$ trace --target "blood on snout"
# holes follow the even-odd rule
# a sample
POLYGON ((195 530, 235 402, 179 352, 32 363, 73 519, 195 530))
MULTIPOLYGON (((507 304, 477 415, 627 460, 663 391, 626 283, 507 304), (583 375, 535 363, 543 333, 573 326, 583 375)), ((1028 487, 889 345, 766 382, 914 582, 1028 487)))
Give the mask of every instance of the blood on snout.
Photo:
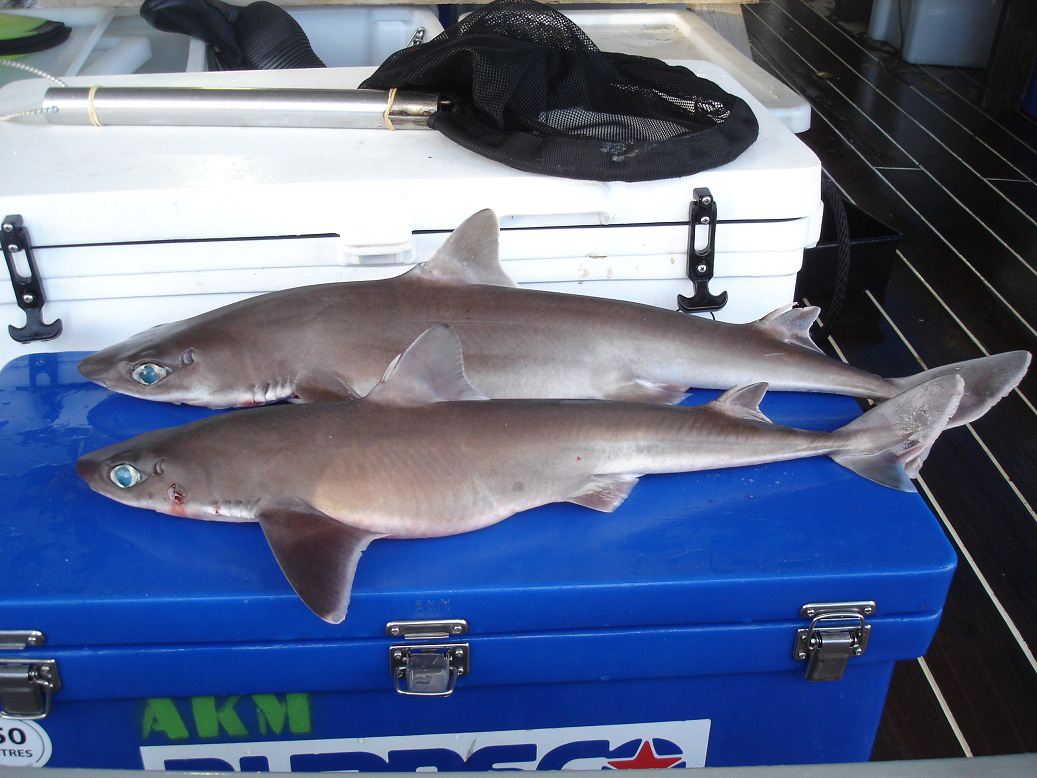
POLYGON ((187 496, 187 492, 182 487, 175 483, 172 483, 167 490, 167 497, 176 505, 183 505, 187 496))

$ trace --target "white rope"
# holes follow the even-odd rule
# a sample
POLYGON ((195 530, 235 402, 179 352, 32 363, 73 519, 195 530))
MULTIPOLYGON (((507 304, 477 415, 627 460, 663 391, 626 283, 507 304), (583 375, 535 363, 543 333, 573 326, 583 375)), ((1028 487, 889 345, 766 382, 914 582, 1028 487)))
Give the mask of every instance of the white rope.
POLYGON ((6 121, 18 118, 53 113, 57 112, 59 110, 57 106, 50 106, 46 107, 41 107, 22 111, 6 115, 0 116, 0 121, 6 121))
MULTIPOLYGON (((49 80, 63 87, 68 85, 60 79, 40 69, 22 62, 0 58, 0 66, 4 66, 23 71, 49 80)), ((59 109, 55 106, 45 107, 40 107, 22 111, 6 115, 0 116, 0 121, 8 121, 14 119, 23 117, 53 113, 59 109)))
POLYGON ((0 58, 0 64, 9 67, 25 71, 37 76, 45 78, 50 80, 62 87, 66 87, 68 85, 58 78, 40 69, 22 62, 0 58))

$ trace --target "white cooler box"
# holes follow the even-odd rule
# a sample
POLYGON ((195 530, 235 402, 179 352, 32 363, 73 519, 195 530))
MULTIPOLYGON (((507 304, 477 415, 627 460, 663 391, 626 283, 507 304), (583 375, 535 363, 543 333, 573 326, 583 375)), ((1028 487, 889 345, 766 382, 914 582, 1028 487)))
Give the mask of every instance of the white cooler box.
MULTIPOLYGON (((62 320, 62 333, 52 340, 18 343, 1 329, 0 364, 32 351, 96 350, 153 325, 190 316, 255 294, 299 285, 391 277, 428 258, 458 223, 481 208, 493 208, 502 220, 501 255, 506 270, 521 286, 630 300, 675 309, 678 294, 692 296, 695 286, 688 276, 689 209, 696 189, 708 189, 716 205, 715 272, 709 291, 729 293, 727 305, 714 314, 720 321, 751 321, 792 300, 803 249, 816 243, 820 228, 820 163, 814 154, 726 73, 708 62, 681 62, 751 103, 760 123, 760 139, 733 163, 692 176, 646 183, 600 183, 527 174, 475 155, 432 130, 371 130, 58 126, 36 117, 0 123, 0 216, 19 215, 28 231, 44 296, 43 321, 62 320)), ((356 87, 372 67, 319 70, 138 75, 69 79, 70 85, 184 85, 356 87)), ((49 84, 33 78, 0 89, 0 114, 38 104, 49 84)), ((0 282, 0 322, 22 328, 27 318, 16 302, 12 283, 0 282)), ((12 257, 25 276, 27 255, 20 245, 12 257)))

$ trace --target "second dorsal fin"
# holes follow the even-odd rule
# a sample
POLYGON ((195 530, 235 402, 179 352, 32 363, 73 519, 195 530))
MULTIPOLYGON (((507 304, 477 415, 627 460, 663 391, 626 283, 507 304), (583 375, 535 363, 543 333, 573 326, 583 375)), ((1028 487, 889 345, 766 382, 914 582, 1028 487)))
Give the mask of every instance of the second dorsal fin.
POLYGON ((753 384, 736 386, 728 390, 710 403, 718 410, 735 417, 771 423, 770 419, 760 410, 759 405, 768 388, 768 384, 763 382, 753 384))
POLYGON ((515 287, 515 282, 504 272, 499 260, 499 224, 495 213, 488 208, 471 216, 459 225, 430 259, 408 272, 405 277, 444 282, 493 285, 515 287))
POLYGON ((774 310, 753 324, 755 326, 785 342, 803 347, 821 353, 821 349, 813 342, 809 334, 809 330, 820 314, 820 309, 815 306, 797 308, 790 305, 774 310))
POLYGON ((487 400, 487 396, 469 382, 465 373, 460 342, 453 328, 447 324, 439 324, 427 330, 414 341, 405 352, 391 363, 380 381, 367 395, 366 400, 386 405, 414 406, 437 402, 463 400, 487 400))

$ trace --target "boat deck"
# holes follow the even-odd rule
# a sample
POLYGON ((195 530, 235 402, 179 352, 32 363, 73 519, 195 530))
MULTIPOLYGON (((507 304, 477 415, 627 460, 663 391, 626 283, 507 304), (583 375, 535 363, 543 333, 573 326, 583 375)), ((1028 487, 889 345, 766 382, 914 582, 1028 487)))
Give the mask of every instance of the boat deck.
MULTIPOLYGON (((855 365, 887 375, 907 374, 945 363, 1016 349, 1037 350, 1037 124, 1020 110, 987 111, 978 104, 984 71, 906 64, 889 46, 866 39, 866 24, 841 22, 832 15, 833 0, 767 0, 742 7, 755 60, 805 97, 814 108, 811 130, 799 136, 820 156, 825 169, 850 201, 905 234, 887 288, 851 294, 825 349, 855 365)), ((924 467, 919 487, 957 550, 960 559, 939 630, 926 656, 897 665, 873 754, 873 760, 928 758, 1037 752, 1037 665, 1032 648, 1037 642, 1037 372, 1032 369, 1019 388, 980 421, 944 434, 924 467)))

